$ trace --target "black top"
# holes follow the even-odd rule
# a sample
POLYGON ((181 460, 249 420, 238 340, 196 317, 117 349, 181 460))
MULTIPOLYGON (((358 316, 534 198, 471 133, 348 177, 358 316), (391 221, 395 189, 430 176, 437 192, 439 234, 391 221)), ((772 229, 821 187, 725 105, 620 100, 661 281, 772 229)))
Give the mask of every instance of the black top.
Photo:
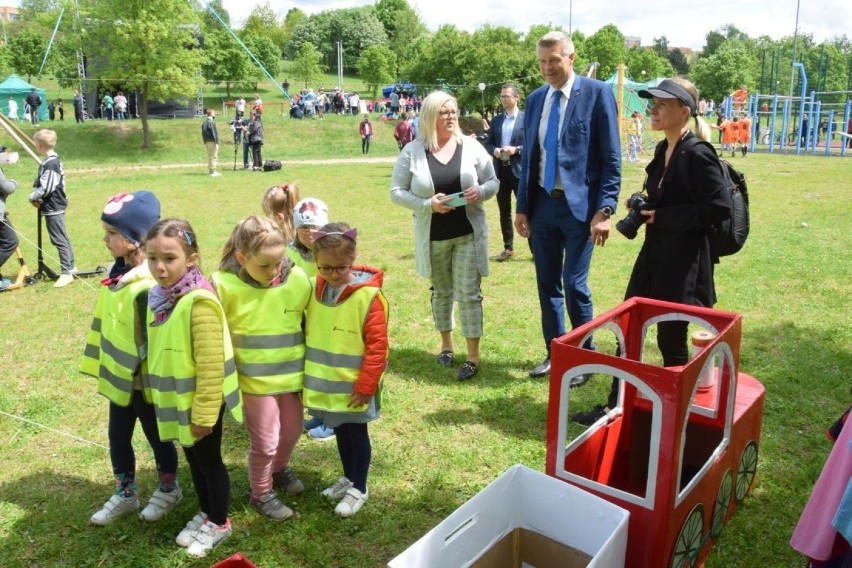
POLYGON ((697 144, 687 152, 683 147, 682 141, 694 135, 689 131, 674 150, 667 168, 665 164, 665 152, 669 144, 664 140, 658 145, 653 159, 646 168, 648 193, 655 206, 655 223, 646 226, 644 242, 636 260, 626 292, 625 298, 638 296, 712 308, 716 301, 713 273, 714 260, 711 252, 708 231, 711 226, 729 217, 731 205, 730 190, 726 188, 720 162, 713 148, 708 144, 697 144))
MULTIPOLYGON (((452 194, 462 191, 461 176, 461 161, 462 145, 458 144, 452 158, 444 165, 427 150, 426 157, 434 187, 436 193, 452 194)), ((443 241, 474 233, 466 214, 466 206, 460 206, 445 214, 432 214, 430 233, 430 241, 443 241)))

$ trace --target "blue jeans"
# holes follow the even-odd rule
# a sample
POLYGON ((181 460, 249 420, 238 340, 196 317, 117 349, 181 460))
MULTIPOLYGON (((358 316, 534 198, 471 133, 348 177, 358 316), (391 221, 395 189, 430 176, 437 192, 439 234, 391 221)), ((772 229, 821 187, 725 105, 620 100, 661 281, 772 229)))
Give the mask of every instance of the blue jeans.
MULTIPOLYGON (((590 224, 574 218, 564 198, 553 198, 543 195, 533 202, 534 208, 530 217, 531 234, 541 315, 543 337, 549 358, 551 340, 565 334, 565 313, 566 305, 572 329, 580 326, 593 319, 593 309, 591 293, 587 283, 593 245, 590 236, 590 224)), ((533 187, 532 191, 545 191, 533 187)), ((584 347, 592 348, 591 344, 584 347)))

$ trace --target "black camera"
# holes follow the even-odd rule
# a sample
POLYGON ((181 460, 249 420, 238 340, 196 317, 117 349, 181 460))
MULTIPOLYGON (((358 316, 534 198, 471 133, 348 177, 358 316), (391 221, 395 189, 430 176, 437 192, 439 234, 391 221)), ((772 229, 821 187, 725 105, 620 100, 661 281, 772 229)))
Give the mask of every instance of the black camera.
POLYGON ((249 124, 247 119, 236 119, 236 118, 228 122, 230 127, 233 134, 235 144, 239 144, 242 138, 245 127, 249 124))
POLYGON ((633 240, 637 235, 638 229, 647 221, 647 217, 639 213, 642 211, 650 210, 654 207, 644 194, 638 192, 631 195, 627 202, 627 206, 630 210, 628 215, 616 224, 616 229, 627 238, 633 240))

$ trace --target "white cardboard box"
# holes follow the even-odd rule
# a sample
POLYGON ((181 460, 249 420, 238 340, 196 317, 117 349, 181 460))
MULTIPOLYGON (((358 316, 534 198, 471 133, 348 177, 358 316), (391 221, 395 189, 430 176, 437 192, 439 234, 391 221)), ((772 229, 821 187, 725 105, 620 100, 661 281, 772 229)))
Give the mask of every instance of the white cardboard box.
MULTIPOLYGON (((444 568, 469 567, 516 529, 526 529, 574 550, 565 551, 565 556, 574 556, 579 552, 591 558, 586 566, 601 568, 624 567, 627 539, 628 511, 572 485, 521 465, 515 465, 464 504, 388 564, 388 568, 444 568)), ((508 558, 505 566, 536 566, 508 558)), ((553 565, 567 565, 559 557, 553 565)))

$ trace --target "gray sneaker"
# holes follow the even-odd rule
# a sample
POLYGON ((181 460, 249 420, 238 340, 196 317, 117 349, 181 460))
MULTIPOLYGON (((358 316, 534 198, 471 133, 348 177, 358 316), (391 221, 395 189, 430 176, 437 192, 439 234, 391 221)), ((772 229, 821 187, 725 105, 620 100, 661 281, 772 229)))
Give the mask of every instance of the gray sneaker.
POLYGON ((305 488, 302 482, 296 475, 292 467, 288 467, 283 470, 273 473, 273 485, 282 489, 289 495, 298 495, 304 492, 305 488))
POLYGON ((340 477, 336 483, 322 491, 321 495, 333 500, 338 500, 343 498, 349 488, 353 487, 353 483, 346 477, 340 477))
POLYGON ((272 490, 259 497, 251 496, 250 501, 255 508, 261 513, 271 519, 276 520, 285 520, 293 516, 293 511, 284 504, 278 497, 274 490, 272 490))

